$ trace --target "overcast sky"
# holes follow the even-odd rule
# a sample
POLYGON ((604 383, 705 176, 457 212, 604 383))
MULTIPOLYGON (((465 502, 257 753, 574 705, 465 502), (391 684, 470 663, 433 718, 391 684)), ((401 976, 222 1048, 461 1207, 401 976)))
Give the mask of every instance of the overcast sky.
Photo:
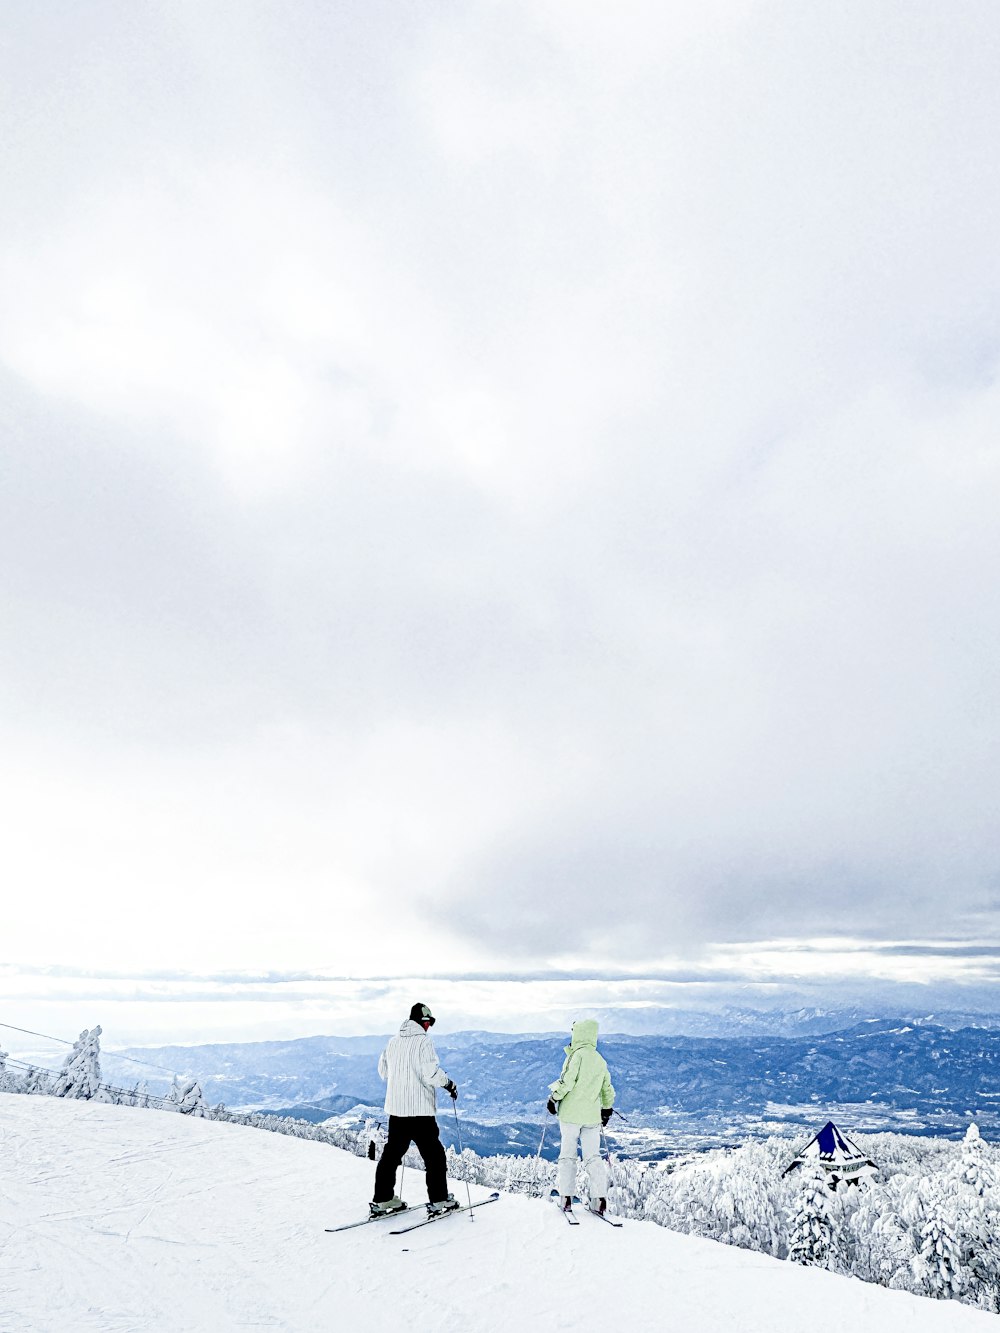
MULTIPOLYGON (((7 3, 0 37, 0 505, 3 875, 0 1011, 70 1036, 113 1004, 121 1030, 177 1036, 270 1023, 253 997, 297 977, 419 978, 482 976, 448 1002, 481 1027, 544 1019, 555 971, 602 978, 601 1003, 636 998, 627 978, 646 979, 654 1002, 694 1004, 723 986, 764 1001, 782 986, 996 981, 1000 893, 1000 172, 1000 12, 993 0, 534 0, 456 4, 372 0, 7 3), (165 1007, 176 973, 197 1000, 165 1007), (537 976, 532 995, 491 979, 537 976)), ((340 1030, 391 1027, 407 985, 341 991, 340 1030)), ((323 1011, 281 1000, 288 1034, 324 1030, 323 1011)))

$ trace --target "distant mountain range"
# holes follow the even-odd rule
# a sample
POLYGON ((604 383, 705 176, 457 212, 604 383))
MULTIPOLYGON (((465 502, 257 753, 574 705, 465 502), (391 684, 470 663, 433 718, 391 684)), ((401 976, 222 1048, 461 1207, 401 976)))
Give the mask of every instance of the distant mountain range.
POLYGON ((844 1030, 877 1017, 896 1023, 906 1022, 916 1025, 932 1024, 951 1029, 970 1027, 1000 1028, 1000 1014, 969 1009, 952 1009, 929 1013, 899 1009, 856 1005, 834 1007, 804 1006, 787 1009, 766 1010, 730 1005, 716 1010, 667 1009, 652 1005, 648 1009, 606 1010, 599 1014, 602 1032, 637 1035, 724 1037, 771 1035, 792 1037, 824 1034, 844 1030))
MULTIPOLYGON (((660 1157, 669 1150, 716 1145, 770 1133, 801 1134, 833 1117, 855 1132, 887 1130, 957 1136, 974 1116, 988 1137, 1000 1133, 1000 1015, 943 1014, 857 1020, 854 1012, 798 1010, 764 1015, 754 1011, 728 1011, 728 1035, 610 1035, 599 1039, 617 1090, 617 1107, 629 1120, 612 1122, 634 1152, 660 1157)), ((313 1120, 380 1114, 385 1089, 377 1074, 377 1056, 388 1037, 319 1037, 288 1041, 138 1048, 103 1055, 106 1077, 131 1085, 140 1072, 124 1055, 198 1077, 208 1101, 236 1108, 268 1109, 313 1120)), ((466 1127, 463 1142, 481 1152, 535 1152, 549 1084, 559 1075, 567 1034, 508 1034, 466 1032, 434 1036, 442 1064, 460 1087, 459 1108, 466 1127)), ((456 1137, 449 1106, 442 1105, 440 1118, 447 1141, 456 1137)), ((147 1081, 152 1091, 165 1084, 151 1069, 147 1081)))

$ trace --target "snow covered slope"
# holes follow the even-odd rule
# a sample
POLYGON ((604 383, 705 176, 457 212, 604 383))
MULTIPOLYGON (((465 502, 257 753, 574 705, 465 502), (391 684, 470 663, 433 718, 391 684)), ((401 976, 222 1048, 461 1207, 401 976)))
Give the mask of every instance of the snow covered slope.
MULTIPOLYGON (((466 1333, 492 1333, 517 1327, 675 1329, 690 1333, 861 1333, 931 1333, 996 1328, 995 1315, 884 1290, 633 1221, 616 1231, 589 1217, 570 1229, 550 1203, 509 1196, 473 1214, 449 1218, 404 1237, 389 1236, 391 1221, 332 1236, 322 1229, 363 1215, 371 1192, 372 1164, 326 1146, 248 1128, 143 1110, 42 1097, 0 1095, 0 1333, 139 1333, 144 1330, 202 1333, 268 1329, 297 1333, 397 1333, 411 1329, 449 1328, 466 1333)), ((422 1202, 421 1183, 408 1169, 404 1196, 422 1202)))

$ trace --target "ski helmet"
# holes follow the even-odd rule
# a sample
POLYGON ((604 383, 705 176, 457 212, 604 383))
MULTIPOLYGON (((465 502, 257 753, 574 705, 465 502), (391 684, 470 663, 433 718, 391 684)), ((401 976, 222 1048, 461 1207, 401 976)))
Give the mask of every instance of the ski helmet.
POLYGON ((409 1016, 411 1020, 423 1025, 432 1026, 436 1021, 429 1008, 425 1004, 417 1003, 412 1006, 409 1016))

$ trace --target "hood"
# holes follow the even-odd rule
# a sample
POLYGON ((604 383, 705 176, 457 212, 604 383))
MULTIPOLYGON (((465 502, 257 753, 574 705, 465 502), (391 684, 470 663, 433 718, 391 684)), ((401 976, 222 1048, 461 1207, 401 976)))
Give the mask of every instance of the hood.
POLYGON ((413 1020, 408 1018, 401 1024, 398 1035, 401 1037, 422 1037, 426 1035, 424 1028, 413 1020))
POLYGON ((566 1049, 567 1053, 585 1046, 596 1047, 598 1032, 598 1021, 589 1019, 574 1022, 571 1032, 571 1044, 566 1049))

